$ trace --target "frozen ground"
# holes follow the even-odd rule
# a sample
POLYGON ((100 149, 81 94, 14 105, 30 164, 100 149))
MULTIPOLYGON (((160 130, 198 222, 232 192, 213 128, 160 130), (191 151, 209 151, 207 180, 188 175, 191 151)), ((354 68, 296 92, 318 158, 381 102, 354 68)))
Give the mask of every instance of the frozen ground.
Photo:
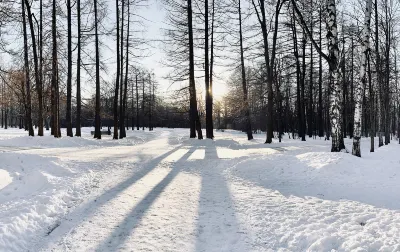
MULTIPOLYGON (((26 137, 23 131, 10 129, 0 131, 0 251, 210 251, 400 251, 400 146, 394 139, 391 145, 378 148, 374 154, 369 154, 368 139, 362 140, 363 158, 359 159, 344 153, 329 153, 330 143, 320 139, 303 142, 287 139, 282 142, 264 146, 264 135, 257 135, 254 141, 248 142, 244 134, 232 131, 216 132, 216 141, 187 139, 187 130, 156 129, 153 133, 128 131, 128 138, 115 142, 108 136, 99 142, 91 138, 89 129, 84 129, 84 138, 78 138, 26 137)), ((351 149, 350 139, 346 146, 351 149)))

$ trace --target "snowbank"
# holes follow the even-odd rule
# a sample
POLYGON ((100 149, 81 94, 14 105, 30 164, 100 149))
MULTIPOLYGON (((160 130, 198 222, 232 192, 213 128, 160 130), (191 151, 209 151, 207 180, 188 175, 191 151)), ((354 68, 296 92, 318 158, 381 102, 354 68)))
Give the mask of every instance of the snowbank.
MULTIPOLYGON (((93 139, 88 128, 82 138, 27 137, 25 132, 13 129, 0 132, 0 251, 128 251, 132 250, 155 251, 400 251, 400 146, 396 143, 376 149, 376 153, 369 153, 369 139, 362 139, 362 159, 346 153, 330 153, 330 142, 322 139, 309 139, 305 142, 284 137, 282 143, 264 144, 264 135, 255 135, 255 140, 247 141, 245 134, 233 131, 215 132, 216 140, 187 139, 187 130, 157 129, 153 132, 129 131, 127 139, 115 141, 106 135, 101 141, 93 139)), ((350 150, 351 140, 346 139, 346 145, 350 150)))

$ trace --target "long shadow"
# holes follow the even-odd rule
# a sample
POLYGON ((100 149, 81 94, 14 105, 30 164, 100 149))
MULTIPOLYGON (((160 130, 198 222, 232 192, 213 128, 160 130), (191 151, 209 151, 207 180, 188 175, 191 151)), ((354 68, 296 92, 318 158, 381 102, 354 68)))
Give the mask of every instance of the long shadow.
POLYGON ((188 159, 190 155, 194 152, 197 147, 191 147, 189 151, 183 155, 180 159, 173 164, 171 170, 164 179, 157 184, 141 201, 137 203, 135 207, 127 214, 123 221, 121 221, 119 226, 115 228, 113 232, 102 243, 98 245, 95 251, 118 251, 118 246, 124 244, 126 240, 129 236, 139 225, 146 213, 151 207, 156 200, 161 194, 164 190, 173 180, 180 172, 182 168, 179 163, 188 159))
POLYGON ((239 224, 235 215, 235 208, 227 182, 221 172, 226 164, 228 164, 229 160, 223 160, 218 157, 217 151, 215 146, 210 146, 205 151, 205 158, 203 162, 206 162, 209 168, 201 171, 202 178, 199 202, 196 239, 195 251, 232 251, 232 247, 240 251, 246 251, 238 247, 241 233, 239 224))
MULTIPOLYGON (((143 166, 140 170, 136 171, 134 175, 98 196, 96 197, 95 202, 90 201, 83 205, 77 207, 74 211, 68 214, 74 219, 79 217, 79 221, 91 216, 99 208, 115 197, 121 192, 135 183, 144 177, 157 167, 158 164, 164 159, 182 147, 178 146, 173 149, 163 154, 143 165, 143 166)), ((57 234, 56 237, 52 236, 51 240, 57 240, 64 236, 70 229, 67 229, 60 232, 53 232, 57 234)), ((42 248, 46 248, 50 240, 46 238, 46 242, 42 243, 42 248)), ((75 226, 80 223, 74 223, 73 226, 75 226)))

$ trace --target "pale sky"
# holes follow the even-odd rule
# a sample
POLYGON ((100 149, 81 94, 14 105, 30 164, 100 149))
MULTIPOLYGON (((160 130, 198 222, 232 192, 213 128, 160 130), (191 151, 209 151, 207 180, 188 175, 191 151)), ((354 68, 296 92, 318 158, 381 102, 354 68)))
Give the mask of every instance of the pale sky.
MULTIPOLYGON (((146 32, 142 35, 148 39, 153 47, 149 49, 149 56, 141 59, 138 61, 146 68, 154 71, 157 81, 159 84, 159 94, 167 96, 175 89, 180 88, 179 84, 171 85, 170 81, 164 78, 167 74, 169 70, 162 63, 162 61, 168 60, 165 56, 162 49, 162 41, 164 37, 162 30, 163 27, 166 27, 165 20, 166 14, 161 2, 158 0, 149 0, 147 6, 148 7, 142 7, 139 13, 145 20, 145 28, 146 32)), ((224 81, 216 81, 214 87, 214 95, 216 99, 222 98, 222 97, 227 91, 224 81)), ((196 85, 199 93, 203 91, 204 81, 198 79, 196 85)), ((115 5, 113 1, 110 1, 110 8, 112 8, 111 12, 115 13, 115 5)), ((110 48, 115 48, 115 41, 110 40, 110 48)), ((221 72, 220 69, 216 68, 215 73, 221 72)), ((107 55, 107 57, 113 57, 107 55)))
MULTIPOLYGON (((142 36, 151 41, 152 48, 149 48, 148 56, 137 60, 144 68, 151 70, 155 73, 156 80, 159 84, 158 94, 165 96, 169 96, 174 89, 178 89, 180 86, 179 84, 171 85, 170 81, 163 78, 170 71, 160 62, 167 60, 162 50, 162 41, 164 37, 161 28, 166 26, 164 22, 166 14, 159 0, 149 0, 146 7, 141 7, 140 10, 134 12, 144 18, 145 30, 142 36)), ((100 40, 107 46, 101 48, 101 59, 107 66, 108 72, 105 77, 103 72, 102 77, 112 83, 116 67, 116 44, 114 36, 100 36, 100 40)), ((88 97, 93 94, 95 85, 93 81, 89 81, 83 70, 82 73, 82 92, 83 96, 88 97)), ((115 1, 107 0, 108 8, 108 16, 104 26, 111 29, 115 22, 115 1)), ((216 80, 214 86, 214 96, 219 99, 225 94, 226 90, 224 81, 216 80)), ((8 37, 7 41, 15 41, 8 46, 22 51, 22 37, 8 37)), ((1 53, 0 62, 5 69, 12 65, 11 58, 6 54, 1 53)), ((38 1, 33 1, 32 12, 38 17, 38 1)), ((204 85, 204 80, 197 80, 197 85, 198 93, 201 93, 204 85)), ((10 29, 17 29, 14 34, 20 34, 22 27, 19 25, 15 26, 11 25, 10 29)), ((215 75, 222 76, 226 74, 219 68, 215 68, 215 75)), ((60 30, 64 30, 62 40, 66 44, 66 27, 59 27, 60 30)), ((95 44, 91 44, 86 47, 89 52, 95 44)), ((73 62, 76 62, 76 50, 73 53, 73 62)), ((66 22, 64 18, 58 17, 58 22, 66 22)), ((76 72, 74 64, 73 78, 75 78, 76 72)), ((64 8, 66 7, 64 2, 59 5, 64 8)), ((73 36, 76 36, 76 29, 73 29, 73 36)), ((19 4, 15 3, 15 8, 19 8, 19 4)), ((73 48, 77 42, 73 39, 73 48)), ((73 15, 77 11, 73 9, 73 15)), ((50 29, 47 25, 44 29, 50 29)), ((73 87, 73 93, 75 93, 75 87, 73 87)), ((83 62, 87 64, 92 62, 83 62)), ((135 28, 131 26, 133 31, 135 28)), ((30 44, 30 36, 28 34, 30 44)), ((72 83, 75 85, 75 81, 72 83)), ((60 83, 63 85, 66 83, 60 83)))

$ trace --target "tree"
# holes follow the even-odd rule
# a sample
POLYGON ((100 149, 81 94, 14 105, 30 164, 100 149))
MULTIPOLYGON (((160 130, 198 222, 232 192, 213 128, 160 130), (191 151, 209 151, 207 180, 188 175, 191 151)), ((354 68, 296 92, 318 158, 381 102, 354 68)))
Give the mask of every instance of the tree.
POLYGON ((38 136, 43 136, 43 101, 42 88, 41 73, 39 70, 39 63, 37 51, 37 46, 35 32, 33 21, 33 15, 31 12, 31 7, 28 0, 24 0, 28 15, 28 18, 32 43, 32 47, 34 60, 35 76, 36 92, 37 90, 39 108, 38 115, 38 136))
POLYGON ((205 0, 205 18, 204 16, 205 22, 205 75, 205 79, 206 101, 206 137, 210 139, 214 139, 213 130, 213 119, 212 114, 213 116, 212 107, 212 102, 211 98, 212 94, 212 90, 210 86, 210 71, 209 50, 209 5, 208 0, 205 0))
POLYGON ((361 157, 360 143, 361 137, 361 127, 362 105, 362 97, 367 80, 366 76, 367 62, 368 54, 370 49, 369 38, 371 31, 370 25, 371 21, 372 4, 372 0, 366 0, 365 15, 365 19, 363 28, 362 51, 361 61, 360 76, 360 81, 358 86, 356 90, 356 101, 354 117, 354 130, 353 145, 352 154, 356 156, 361 157))
POLYGON ((77 24, 78 28, 77 55, 77 74, 76 79, 77 77, 76 98, 77 102, 76 123, 76 134, 74 134, 78 137, 81 137, 81 85, 81 50, 82 52, 81 45, 81 38, 82 34, 81 29, 81 4, 80 0, 77 0, 76 4, 77 6, 77 24))
POLYGON ((242 15, 241 4, 241 0, 238 0, 238 4, 239 24, 239 34, 240 52, 241 72, 242 82, 243 94, 244 104, 245 118, 246 122, 245 123, 245 127, 248 139, 248 140, 252 140, 253 139, 251 123, 250 111, 248 99, 248 91, 246 79, 246 71, 244 59, 243 39, 242 30, 242 15))
POLYGON ((129 44, 130 16, 130 5, 128 1, 127 10, 128 8, 127 13, 128 18, 127 25, 126 46, 126 54, 125 61, 126 65, 125 67, 126 69, 125 74, 124 87, 123 106, 121 117, 121 123, 120 138, 125 137, 126 137, 125 122, 126 107, 127 101, 128 78, 129 55, 129 44))
POLYGON ((101 132, 100 127, 101 129, 100 114, 100 68, 99 51, 98 24, 98 20, 97 15, 98 17, 97 8, 97 0, 94 0, 94 6, 95 26, 95 42, 96 72, 96 92, 95 123, 95 131, 94 138, 101 139, 101 132))
POLYGON ((67 10, 68 42, 68 56, 67 62, 68 60, 67 85, 67 107, 66 112, 67 132, 67 136, 72 137, 73 137, 72 126, 72 114, 71 116, 72 110, 72 13, 71 0, 67 0, 67 10))
POLYGON ((332 145, 331 152, 339 152, 345 148, 344 144, 343 135, 341 132, 340 103, 339 99, 340 95, 340 77, 341 77, 339 61, 338 32, 337 26, 336 5, 335 0, 326 0, 326 7, 327 11, 326 15, 326 19, 328 47, 328 56, 324 53, 315 41, 304 19, 302 14, 298 8, 295 0, 291 0, 297 15, 308 36, 310 37, 314 46, 320 55, 328 62, 329 68, 329 88, 330 92, 329 101, 330 102, 329 113, 331 128, 332 145))
POLYGON ((117 28, 116 26, 117 33, 116 38, 117 36, 117 43, 116 47, 117 51, 117 59, 116 80, 115 86, 114 105, 114 130, 113 139, 118 139, 118 129, 119 123, 118 118, 119 120, 118 113, 118 98, 119 90, 120 70, 120 37, 119 16, 119 7, 118 0, 114 0, 116 1, 116 18, 117 28))
POLYGON ((263 46, 265 63, 267 75, 268 106, 268 110, 267 131, 266 143, 272 143, 273 133, 273 108, 274 110, 273 101, 273 80, 274 78, 273 73, 275 61, 276 51, 276 45, 278 33, 279 15, 283 5, 287 0, 277 0, 275 4, 275 8, 274 19, 272 26, 273 32, 272 45, 271 49, 269 45, 268 31, 268 27, 265 9, 265 0, 258 0, 258 4, 255 3, 255 0, 252 0, 252 3, 257 15, 258 22, 261 27, 263 39, 263 46))
POLYGON ((57 48, 57 30, 56 7, 56 0, 52 0, 52 39, 53 43, 52 50, 52 70, 51 91, 52 95, 51 99, 52 107, 52 133, 56 139, 57 138, 61 137, 60 131, 59 118, 59 107, 58 105, 59 101, 58 72, 57 48))
POLYGON ((26 23, 25 6, 25 2, 26 1, 22 0, 22 15, 23 21, 22 23, 23 27, 24 41, 24 54, 25 66, 24 64, 25 72, 25 78, 26 92, 25 111, 27 123, 29 134, 29 136, 34 136, 31 113, 31 105, 30 84, 30 72, 29 68, 28 49, 27 32, 26 23))
POLYGON ((203 139, 201 127, 201 123, 199 117, 197 106, 196 88, 195 84, 194 53, 193 30, 192 7, 192 0, 187 0, 188 35, 189 39, 189 83, 190 105, 190 110, 189 114, 190 122, 190 138, 196 138, 196 130, 198 135, 198 139, 203 139))
POLYGON ((123 97, 124 93, 124 59, 123 55, 124 47, 123 43, 124 39, 124 15, 125 1, 121 0, 122 7, 121 8, 121 28, 120 49, 120 97, 119 118, 119 125, 120 133, 119 137, 120 139, 124 138, 125 129, 124 126, 124 114, 123 116, 124 110, 124 101, 123 97))

